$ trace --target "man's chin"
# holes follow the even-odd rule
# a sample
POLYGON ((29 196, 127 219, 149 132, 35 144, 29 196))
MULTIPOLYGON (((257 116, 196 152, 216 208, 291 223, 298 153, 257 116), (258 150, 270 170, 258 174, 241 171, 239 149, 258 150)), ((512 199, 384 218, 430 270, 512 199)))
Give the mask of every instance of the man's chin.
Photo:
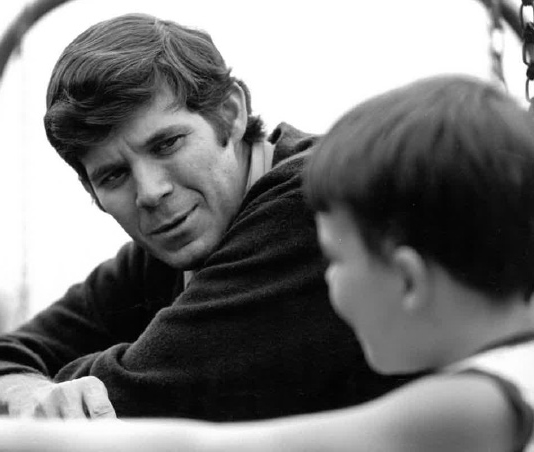
POLYGON ((191 246, 195 244, 192 243, 174 252, 155 250, 149 250, 150 253, 171 267, 181 270, 188 271, 198 269, 204 262, 211 253, 212 250, 205 247, 191 246))

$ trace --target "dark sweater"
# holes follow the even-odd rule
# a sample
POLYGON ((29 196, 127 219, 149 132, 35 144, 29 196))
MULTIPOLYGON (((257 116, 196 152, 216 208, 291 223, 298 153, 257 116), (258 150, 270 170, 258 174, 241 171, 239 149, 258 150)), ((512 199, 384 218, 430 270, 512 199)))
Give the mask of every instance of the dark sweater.
POLYGON ((114 258, 98 266, 83 283, 71 287, 65 296, 13 333, 0 337, 0 374, 19 372, 41 372, 59 382, 91 375, 103 380, 118 416, 187 417, 221 421, 256 419, 336 408, 366 401, 398 385, 402 380, 378 376, 369 369, 351 331, 335 314, 329 304, 323 273, 326 266, 317 244, 313 213, 306 207, 301 190, 301 172, 305 157, 285 159, 311 147, 316 140, 283 123, 270 138, 276 144, 272 169, 249 190, 235 219, 218 247, 184 290, 183 273, 154 259, 134 243, 126 244, 114 258))

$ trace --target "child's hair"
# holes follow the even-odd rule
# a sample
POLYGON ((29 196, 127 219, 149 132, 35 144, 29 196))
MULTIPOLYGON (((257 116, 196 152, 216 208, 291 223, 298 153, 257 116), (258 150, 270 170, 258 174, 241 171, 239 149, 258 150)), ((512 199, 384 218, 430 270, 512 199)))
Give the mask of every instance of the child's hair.
POLYGON ((386 244, 405 245, 415 248, 426 260, 440 265, 459 281, 494 298, 520 293, 529 298, 533 285, 534 255, 534 120, 515 101, 495 87, 471 77, 450 75, 423 79, 370 99, 353 108, 338 121, 321 141, 317 150, 311 157, 305 175, 305 191, 312 208, 319 212, 327 212, 337 204, 351 210, 367 249, 381 258, 387 258, 386 244))

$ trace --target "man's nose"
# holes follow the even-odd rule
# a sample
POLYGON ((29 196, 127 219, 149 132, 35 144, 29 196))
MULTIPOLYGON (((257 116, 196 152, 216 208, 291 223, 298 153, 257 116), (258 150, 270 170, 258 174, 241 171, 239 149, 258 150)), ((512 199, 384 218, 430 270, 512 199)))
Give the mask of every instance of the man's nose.
POLYGON ((158 206, 164 197, 173 191, 173 185, 165 169, 155 162, 146 162, 137 166, 134 171, 134 175, 136 183, 136 205, 140 208, 152 208, 158 206))

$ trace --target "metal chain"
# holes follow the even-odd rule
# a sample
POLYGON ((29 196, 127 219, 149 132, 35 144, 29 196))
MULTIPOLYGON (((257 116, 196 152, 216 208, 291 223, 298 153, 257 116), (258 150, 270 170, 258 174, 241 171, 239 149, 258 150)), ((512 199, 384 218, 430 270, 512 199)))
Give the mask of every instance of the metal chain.
POLYGON ((534 0, 522 0, 520 7, 519 14, 521 26, 523 47, 522 50, 523 61, 527 68, 526 72, 525 95, 526 99, 530 106, 529 110, 534 113, 534 96, 531 96, 531 88, 534 77, 534 5, 534 0))
POLYGON ((490 46, 489 50, 491 61, 491 75, 495 83, 501 86, 506 91, 507 87, 504 75, 502 60, 504 49, 504 30, 502 22, 502 6, 501 4, 502 0, 491 0, 488 7, 490 18, 489 30, 490 46))

